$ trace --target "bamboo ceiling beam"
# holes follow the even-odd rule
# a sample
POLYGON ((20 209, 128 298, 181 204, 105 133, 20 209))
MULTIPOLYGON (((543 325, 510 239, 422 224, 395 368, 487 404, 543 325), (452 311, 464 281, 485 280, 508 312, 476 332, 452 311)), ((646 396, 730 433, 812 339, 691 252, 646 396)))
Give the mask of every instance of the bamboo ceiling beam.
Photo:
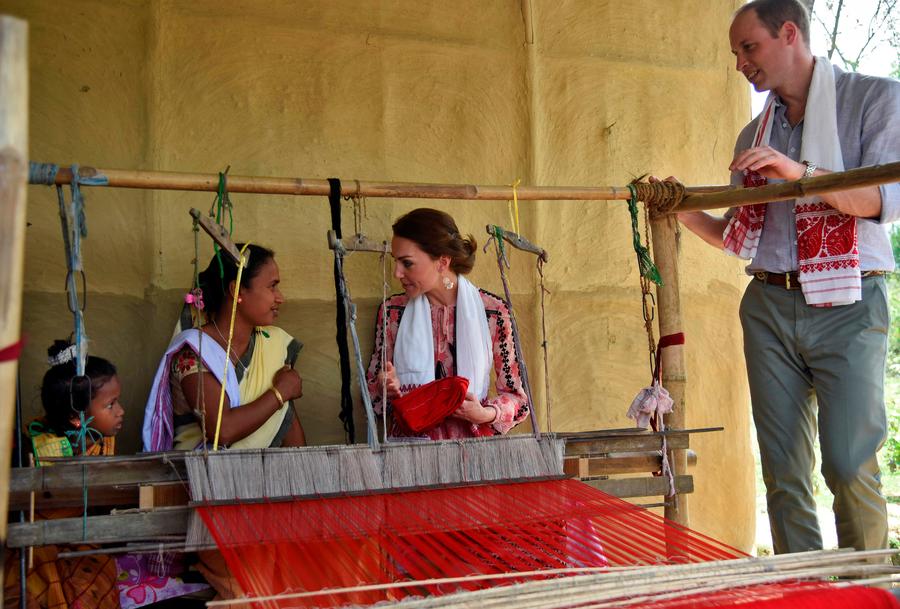
MULTIPOLYGON (((685 187, 683 198, 673 210, 662 204, 660 211, 694 211, 775 201, 900 181, 900 161, 755 188, 738 188, 730 185, 685 187)), ((513 198, 513 187, 506 185, 487 185, 365 181, 346 179, 342 181, 342 196, 472 200, 509 200, 513 198)), ((87 182, 83 186, 102 186, 124 188, 217 192, 219 179, 217 174, 106 169, 80 167, 79 177, 87 182)), ((328 196, 330 188, 327 180, 319 179, 241 176, 227 176, 228 192, 239 193, 315 196, 328 196)), ((538 186, 522 186, 515 189, 518 200, 628 200, 632 192, 626 187, 538 186)), ((72 167, 60 167, 51 181, 44 181, 33 168, 45 166, 33 162, 32 184, 70 184, 72 179, 72 167)))
POLYGON ((692 193, 688 188, 686 195, 675 211, 693 211, 742 206, 758 203, 777 201, 847 190, 864 187, 900 182, 900 161, 886 164, 864 167, 809 178, 752 188, 733 188, 727 191, 698 193, 692 193))
MULTIPOLYGON (((511 186, 483 186, 468 184, 451 184, 365 181, 342 178, 342 196, 359 196, 375 198, 403 198, 489 200, 506 200, 514 198, 511 186)), ((79 167, 79 175, 83 178, 104 180, 103 184, 85 184, 91 185, 127 188, 217 192, 219 180, 218 174, 209 174, 109 169, 79 167)), ((330 190, 329 182, 322 179, 236 176, 228 175, 227 188, 230 193, 240 193, 315 196, 328 197, 330 190)), ((626 187, 532 187, 522 186, 517 188, 518 200, 626 200, 631 195, 626 187)), ((56 185, 71 183, 72 171, 70 167, 60 167, 55 180, 56 185)))

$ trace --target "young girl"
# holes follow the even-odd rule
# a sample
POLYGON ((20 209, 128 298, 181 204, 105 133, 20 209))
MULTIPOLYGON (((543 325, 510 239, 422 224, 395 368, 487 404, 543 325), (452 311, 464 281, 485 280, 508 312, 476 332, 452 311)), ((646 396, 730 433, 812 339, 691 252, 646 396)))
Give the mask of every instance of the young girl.
MULTIPOLYGON (((55 341, 48 351, 50 367, 43 379, 40 394, 45 415, 28 424, 22 450, 29 444, 36 466, 44 465, 43 460, 50 457, 109 455, 114 454, 114 436, 122 427, 124 410, 119 401, 121 389, 115 366, 106 359, 92 356, 87 358, 84 377, 76 376, 75 346, 65 341, 55 341)), ((26 576, 27 607, 48 608, 87 608, 116 609, 120 608, 116 562, 112 555, 96 555, 62 559, 56 546, 34 547, 33 566, 26 576)), ((7 605, 17 604, 20 594, 19 559, 6 560, 5 597, 7 605)), ((83 508, 60 508, 36 513, 36 519, 76 517, 83 513, 83 508)), ((86 549, 90 546, 77 546, 69 549, 86 549)))
POLYGON ((75 345, 58 339, 48 351, 51 367, 45 374, 41 388, 41 400, 46 415, 28 426, 28 434, 37 466, 43 458, 52 457, 113 455, 115 435, 121 430, 124 417, 124 409, 119 402, 121 387, 115 366, 106 359, 93 356, 87 358, 84 377, 76 377, 75 345))

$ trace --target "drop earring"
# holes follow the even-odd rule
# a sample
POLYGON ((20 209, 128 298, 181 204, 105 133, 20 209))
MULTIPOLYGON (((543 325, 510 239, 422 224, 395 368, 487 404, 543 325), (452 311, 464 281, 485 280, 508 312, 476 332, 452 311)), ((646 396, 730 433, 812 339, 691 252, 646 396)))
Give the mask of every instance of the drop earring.
POLYGON ((453 281, 449 278, 447 276, 443 276, 442 279, 443 285, 445 289, 449 290, 453 289, 454 285, 455 285, 453 281))

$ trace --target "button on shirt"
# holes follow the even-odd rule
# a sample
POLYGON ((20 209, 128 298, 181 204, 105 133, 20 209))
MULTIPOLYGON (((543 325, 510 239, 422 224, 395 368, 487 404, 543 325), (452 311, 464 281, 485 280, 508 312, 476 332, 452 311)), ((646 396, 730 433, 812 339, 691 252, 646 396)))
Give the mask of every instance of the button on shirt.
MULTIPOLYGON (((900 81, 846 72, 834 67, 837 107, 837 127, 845 169, 900 161, 900 81)), ((782 273, 798 270, 797 240, 793 200, 768 203, 764 226, 755 256, 746 269, 748 273, 763 271, 782 273)), ((861 270, 894 270, 895 266, 887 225, 900 219, 900 183, 881 185, 882 210, 880 218, 871 219, 857 218, 857 230, 861 270)), ((786 107, 777 99, 769 146, 798 162, 802 143, 803 121, 792 127, 786 117, 786 107)), ((751 147, 759 116, 743 129, 737 140, 735 153, 751 147)), ((731 176, 732 184, 741 185, 743 177, 740 171, 731 176)), ((735 207, 726 212, 726 217, 733 215, 735 207)), ((770 183, 783 182, 770 178, 770 183)))

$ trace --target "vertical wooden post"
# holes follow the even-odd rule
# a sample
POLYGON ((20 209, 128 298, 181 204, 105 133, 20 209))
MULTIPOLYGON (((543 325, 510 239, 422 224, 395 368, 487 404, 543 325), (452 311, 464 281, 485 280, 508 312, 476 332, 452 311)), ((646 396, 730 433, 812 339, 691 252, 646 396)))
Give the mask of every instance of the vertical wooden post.
MULTIPOLYGON (((651 226, 654 260, 664 284, 657 289, 657 315, 660 337, 678 333, 683 331, 680 301, 680 291, 676 234, 676 216, 672 214, 651 219, 651 226)), ((666 427, 676 429, 685 429, 686 412, 685 393, 686 378, 683 345, 675 345, 662 350, 662 384, 668 391, 674 402, 673 412, 666 416, 666 427)), ((665 517, 685 526, 689 526, 688 499, 686 495, 677 495, 674 503, 665 507, 665 517)), ((670 464, 676 476, 687 472, 687 450, 678 450, 672 452, 670 464)))
MULTIPOLYGON (((26 213, 26 187, 28 179, 28 128, 27 25, 25 21, 7 16, 0 16, 0 349, 19 342, 21 321, 26 213)), ((0 362, 0 514, 7 514, 14 421, 18 361, 0 362)), ((5 517, 0 520, 0 542, 5 546, 7 528, 5 517)), ((3 572, 0 568, 0 591, 2 587, 3 572)))

